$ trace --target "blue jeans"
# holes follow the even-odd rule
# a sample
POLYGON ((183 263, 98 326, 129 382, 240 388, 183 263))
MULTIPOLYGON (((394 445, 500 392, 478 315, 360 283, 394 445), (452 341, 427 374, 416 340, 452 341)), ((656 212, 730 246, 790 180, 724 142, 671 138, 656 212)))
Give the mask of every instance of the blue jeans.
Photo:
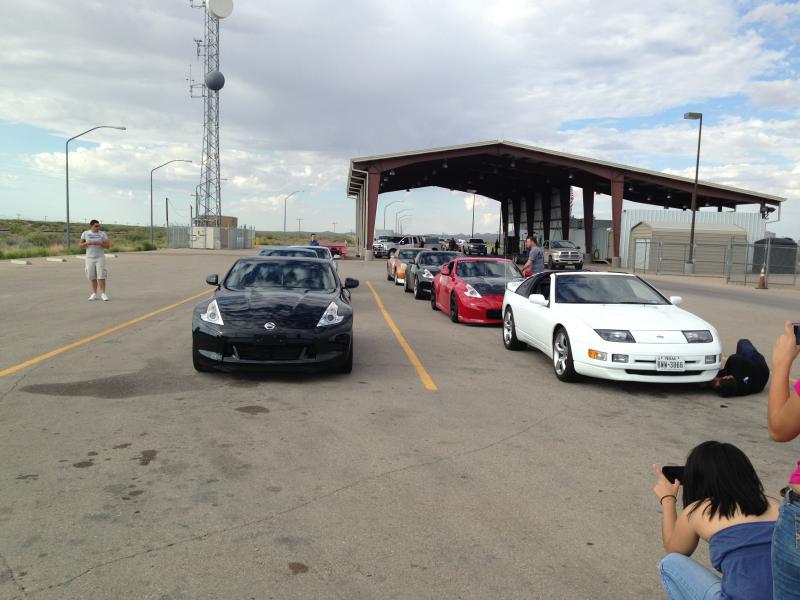
POLYGON ((781 600, 800 599, 800 494, 786 492, 784 503, 780 510, 780 515, 776 523, 772 543, 773 600, 781 600))
POLYGON ((660 561, 660 572, 664 589, 671 600, 715 600, 721 597, 722 586, 720 577, 694 560, 682 554, 672 552, 660 561))

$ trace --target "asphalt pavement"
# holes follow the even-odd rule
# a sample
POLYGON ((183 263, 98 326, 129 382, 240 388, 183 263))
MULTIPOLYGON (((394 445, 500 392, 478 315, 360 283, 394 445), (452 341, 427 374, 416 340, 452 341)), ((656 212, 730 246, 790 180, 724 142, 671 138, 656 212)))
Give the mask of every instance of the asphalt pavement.
MULTIPOLYGON (((226 272, 237 252, 162 251, 125 254, 109 261, 109 303, 89 302, 82 262, 71 257, 67 263, 0 264, 3 335, 0 364, 0 598, 274 599, 459 598, 637 599, 662 597, 656 565, 662 556, 659 504, 652 492, 651 464, 681 462, 693 445, 710 438, 736 443, 751 457, 769 492, 778 493, 798 456, 798 445, 770 443, 766 429, 766 394, 725 400, 691 386, 628 384, 590 381, 569 385, 556 381, 548 358, 534 351, 506 352, 499 327, 457 325, 385 280, 384 262, 342 261, 339 272, 362 281, 353 294, 355 314, 355 363, 352 375, 195 373, 191 364, 191 308, 208 293, 205 275, 226 272), (367 282, 372 283, 388 314, 438 389, 427 389, 379 308, 367 282)), ((701 279, 651 278, 665 293, 683 295, 686 307, 716 324, 728 352, 740 337, 750 337, 767 355, 783 321, 798 318, 796 290, 754 290, 701 279)))

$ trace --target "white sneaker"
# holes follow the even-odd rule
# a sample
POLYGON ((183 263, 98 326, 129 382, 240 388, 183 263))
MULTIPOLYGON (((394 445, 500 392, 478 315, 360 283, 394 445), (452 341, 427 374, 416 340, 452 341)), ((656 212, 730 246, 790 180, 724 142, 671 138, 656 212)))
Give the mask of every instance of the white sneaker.
POLYGON ((104 293, 102 293, 101 296, 102 301, 107 301, 109 300, 108 296, 104 293))
POLYGON ((89 297, 88 300, 90 301, 94 301, 98 298, 97 297, 96 293, 92 293, 89 297))

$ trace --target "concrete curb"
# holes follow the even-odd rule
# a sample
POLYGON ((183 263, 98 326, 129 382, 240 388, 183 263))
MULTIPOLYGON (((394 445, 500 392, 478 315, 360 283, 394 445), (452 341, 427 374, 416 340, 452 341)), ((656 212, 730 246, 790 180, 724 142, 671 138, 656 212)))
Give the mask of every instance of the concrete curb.
POLYGON ((11 264, 22 265, 32 265, 31 261, 27 260, 19 259, 11 259, 10 262, 11 264))
POLYGON ((47 256, 46 261, 47 262, 65 263, 67 259, 60 257, 48 257, 47 256))

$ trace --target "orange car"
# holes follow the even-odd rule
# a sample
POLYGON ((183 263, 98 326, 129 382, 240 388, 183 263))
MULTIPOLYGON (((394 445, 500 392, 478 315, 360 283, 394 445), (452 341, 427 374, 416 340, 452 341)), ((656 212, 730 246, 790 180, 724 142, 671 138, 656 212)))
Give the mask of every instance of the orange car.
POLYGON ((416 258, 417 254, 425 250, 424 248, 416 248, 414 249, 402 249, 390 256, 386 263, 387 275, 387 280, 394 281, 395 285, 403 285, 405 281, 405 277, 407 264, 411 262, 416 258))

